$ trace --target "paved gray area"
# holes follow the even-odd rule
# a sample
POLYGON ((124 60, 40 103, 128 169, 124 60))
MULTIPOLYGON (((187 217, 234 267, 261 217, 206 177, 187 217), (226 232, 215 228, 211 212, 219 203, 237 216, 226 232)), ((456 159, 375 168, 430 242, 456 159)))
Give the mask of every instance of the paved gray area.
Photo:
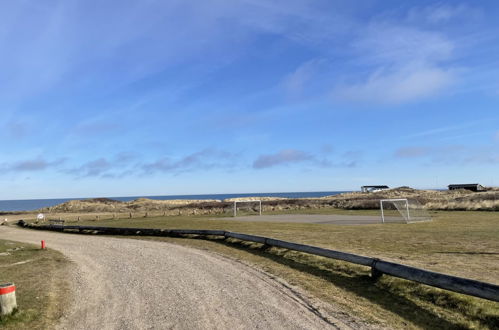
POLYGON ((38 244, 44 238, 48 247, 59 250, 74 262, 74 271, 69 275, 73 290, 73 302, 62 319, 59 328, 64 329, 330 329, 365 328, 363 324, 340 312, 330 305, 322 303, 288 284, 284 281, 256 268, 234 260, 209 252, 167 243, 130 239, 59 233, 16 228, 11 226, 0 226, 0 238, 38 244), (342 315, 341 321, 336 315, 342 315))
MULTIPOLYGON (((266 215, 264 214, 260 216, 240 216, 229 218, 223 218, 225 219, 241 221, 258 222, 276 222, 299 223, 331 224, 348 225, 376 224, 381 222, 381 216, 337 215, 322 215, 300 214, 274 215, 266 215)), ((397 217, 385 217, 386 222, 401 220, 397 217)))

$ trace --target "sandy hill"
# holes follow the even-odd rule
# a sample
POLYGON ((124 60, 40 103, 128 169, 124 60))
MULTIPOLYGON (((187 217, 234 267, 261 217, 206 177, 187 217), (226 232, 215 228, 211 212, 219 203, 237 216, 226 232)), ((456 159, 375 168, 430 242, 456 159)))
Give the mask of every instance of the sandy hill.
POLYGON ((403 198, 416 199, 428 209, 471 210, 499 210, 499 189, 494 188, 481 192, 474 192, 462 189, 449 191, 451 190, 440 191, 434 190, 420 190, 407 187, 400 187, 381 191, 369 193, 355 192, 323 197, 323 199, 337 201, 337 207, 353 209, 358 208, 379 208, 379 199, 403 198))
POLYGON ((167 210, 177 207, 193 204, 220 202, 220 200, 156 200, 144 198, 140 198, 129 202, 125 202, 104 198, 94 198, 96 199, 73 200, 50 207, 39 209, 38 212, 58 212, 56 213, 67 212, 75 213, 84 212, 121 212, 140 211, 167 210))
POLYGON ((379 199, 404 198, 416 199, 428 209, 453 210, 480 210, 499 211, 499 189, 495 188, 482 192, 473 192, 465 190, 442 191, 428 190, 419 190, 408 187, 400 187, 371 193, 354 192, 311 199, 304 198, 300 199, 291 199, 275 197, 254 197, 234 198, 223 200, 157 200, 142 198, 127 202, 123 202, 105 198, 100 198, 81 200, 73 200, 54 206, 40 209, 39 212, 68 213, 103 212, 117 213, 128 212, 166 211, 177 209, 191 209, 196 211, 213 213, 216 209, 222 212, 232 207, 233 201, 250 200, 261 200, 264 210, 300 209, 330 207, 348 209, 379 209, 379 199))

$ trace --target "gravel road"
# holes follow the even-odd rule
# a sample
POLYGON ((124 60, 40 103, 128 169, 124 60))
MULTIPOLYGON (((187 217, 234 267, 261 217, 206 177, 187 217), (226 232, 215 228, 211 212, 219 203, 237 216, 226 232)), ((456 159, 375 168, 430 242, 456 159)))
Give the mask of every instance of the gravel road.
POLYGON ((72 305, 60 324, 60 329, 295 329, 356 328, 361 324, 352 321, 338 320, 338 313, 330 306, 318 302, 278 279, 262 271, 239 262, 213 253, 162 242, 94 236, 86 236, 20 229, 10 226, 0 228, 0 238, 38 244, 43 238, 49 247, 60 251, 76 263, 70 278, 74 292, 72 305))

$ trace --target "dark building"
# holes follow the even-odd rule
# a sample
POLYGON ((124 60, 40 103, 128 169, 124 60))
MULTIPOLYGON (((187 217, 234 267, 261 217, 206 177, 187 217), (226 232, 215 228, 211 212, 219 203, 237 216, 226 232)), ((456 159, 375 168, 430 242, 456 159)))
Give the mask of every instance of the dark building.
POLYGON ((361 189, 362 192, 375 192, 377 191, 389 189, 389 187, 385 185, 372 185, 370 186, 362 186, 361 189))
POLYGON ((448 185, 448 188, 449 190, 464 189, 477 192, 480 191, 485 191, 486 189, 485 187, 477 183, 473 183, 475 184, 452 184, 448 185))

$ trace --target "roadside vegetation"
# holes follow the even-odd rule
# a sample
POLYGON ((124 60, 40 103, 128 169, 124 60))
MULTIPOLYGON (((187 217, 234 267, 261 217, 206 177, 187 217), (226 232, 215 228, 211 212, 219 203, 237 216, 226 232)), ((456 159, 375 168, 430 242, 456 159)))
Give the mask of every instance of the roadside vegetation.
MULTIPOLYGON (((499 284, 499 216, 498 212, 442 211, 433 211, 434 222, 410 224, 332 225, 296 223, 246 222, 205 216, 189 217, 183 216, 109 220, 82 222, 78 224, 107 226, 180 229, 223 229, 238 232, 259 235, 369 256, 448 274, 499 284)), ((267 249, 258 244, 229 239, 195 240, 176 238, 146 238, 179 244, 208 250, 255 265, 304 289, 318 298, 342 307, 345 311, 367 319, 375 324, 398 328, 439 328, 443 329, 460 328, 499 328, 499 304, 493 302, 454 293, 387 276, 375 282, 369 277, 369 268, 277 248, 267 249)), ((363 215, 376 214, 375 210, 343 210, 321 209, 312 212, 316 214, 340 214, 363 215)), ((291 209, 288 213, 300 213, 291 209)))
POLYGON ((61 253, 50 249, 42 250, 37 246, 4 240, 0 240, 0 283, 14 283, 16 287, 16 296, 18 308, 12 315, 0 317, 0 329, 42 329, 53 328, 57 320, 61 317, 68 300, 69 288, 67 273, 69 262, 61 253))

